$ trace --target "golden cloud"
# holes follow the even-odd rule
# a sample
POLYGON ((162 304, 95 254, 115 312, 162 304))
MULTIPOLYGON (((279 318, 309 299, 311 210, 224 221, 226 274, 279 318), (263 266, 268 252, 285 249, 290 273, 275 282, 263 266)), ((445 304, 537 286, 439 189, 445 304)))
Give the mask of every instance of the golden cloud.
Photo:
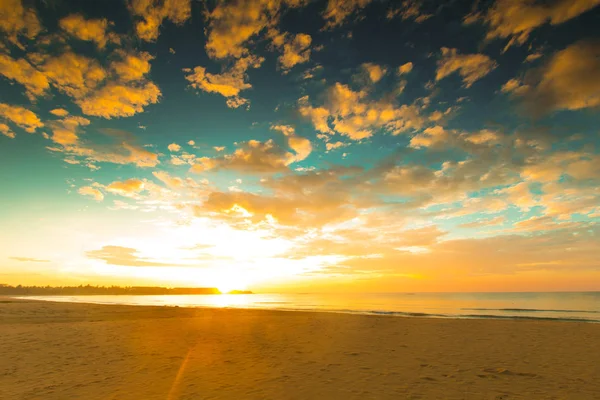
POLYGON ((481 21, 489 26, 489 30, 487 34, 487 39, 502 38, 511 38, 505 49, 516 43, 520 45, 526 42, 531 32, 535 29, 547 23, 554 25, 561 24, 578 16, 600 4, 600 0, 557 0, 549 2, 538 2, 527 0, 496 0, 493 6, 485 12, 477 12, 466 17, 464 22, 468 24, 481 21))
POLYGON ((154 58, 148 52, 126 52, 122 50, 118 50, 114 53, 119 56, 120 60, 112 62, 110 65, 111 70, 115 73, 120 81, 126 82, 137 81, 141 80, 149 73, 151 68, 150 61, 154 58))
MULTIPOLYGON (((44 125, 35 113, 21 106, 16 106, 0 103, 0 117, 4 120, 9 121, 28 132, 29 133, 34 133, 39 128, 43 127, 44 125)), ((10 132, 7 128, 5 132, 10 132)))
POLYGON ((272 30, 268 33, 271 38, 273 46, 282 50, 283 54, 278 59, 279 64, 284 70, 288 70, 298 64, 304 63, 309 61, 311 53, 310 44, 311 46, 312 39, 310 35, 301 33, 295 35, 287 33, 280 33, 276 30, 272 30))
POLYGON ((28 39, 33 39, 43 30, 36 12, 35 8, 25 8, 21 0, 2 0, 0 3, 0 30, 5 33, 9 41, 22 49, 24 48, 19 42, 18 37, 22 35, 28 39))
POLYGON ((323 14, 323 16, 326 21, 325 29, 329 29, 334 28, 342 25, 346 19, 369 4, 373 0, 329 0, 326 9, 323 14))
POLYGON ((24 86, 30 100, 33 100, 37 97, 44 95, 50 86, 47 77, 42 73, 33 67, 27 60, 23 59, 15 60, 8 55, 0 53, 0 74, 4 75, 7 79, 12 80, 24 86))
POLYGON ((587 108, 596 108, 600 106, 600 41, 579 41, 556 53, 542 66, 529 72, 525 77, 523 82, 516 79, 511 79, 502 87, 502 91, 511 93, 524 99, 526 107, 537 114, 560 110, 577 110, 587 108))
POLYGON ((78 128, 82 126, 86 126, 90 124, 89 120, 85 118, 77 116, 67 116, 61 120, 53 121, 49 124, 53 134, 51 138, 52 141, 63 146, 67 146, 76 145, 79 140, 79 135, 78 128))
POLYGON ((118 40, 117 35, 110 35, 106 32, 109 25, 107 19, 85 19, 81 14, 72 14, 59 20, 59 27, 72 36, 83 41, 90 41, 95 42, 99 49, 104 48, 109 38, 113 40, 118 40))
POLYGON ((403 75, 407 74, 411 72, 413 68, 413 64, 412 62, 408 62, 398 67, 397 71, 399 75, 403 75))
POLYGON ((361 67, 366 71, 368 75, 371 82, 376 83, 381 80, 386 73, 387 73, 387 69, 386 68, 376 64, 370 63, 364 63, 361 67))
POLYGON ((298 0, 261 0, 249 1, 237 0, 235 1, 219 1, 214 9, 208 13, 208 35, 206 49, 210 57, 220 59, 233 57, 239 58, 248 54, 246 45, 250 38, 258 34, 266 28, 274 26, 278 21, 280 9, 284 5, 295 8, 305 2, 298 0))
POLYGON ((82 195, 87 196, 93 197, 96 201, 101 201, 105 198, 102 192, 96 188, 89 186, 85 186, 78 189, 78 193, 82 195))
POLYGON ((179 264, 165 263, 146 259, 138 256, 136 249, 118 246, 103 246, 100 250, 86 251, 86 257, 93 259, 101 260, 111 265, 141 267, 181 266, 179 264))
POLYGON ((72 52, 66 52, 58 56, 54 57, 38 54, 35 55, 36 61, 40 61, 39 69, 54 86, 71 97, 78 99, 83 97, 98 87, 99 84, 106 79, 107 74, 98 61, 72 52))
POLYGON ((289 159, 288 164, 306 159, 310 155, 312 151, 312 143, 307 139, 296 135, 295 130, 292 126, 284 125, 276 125, 271 127, 271 129, 279 131, 287 137, 288 142, 288 146, 296 153, 293 157, 289 159))
POLYGON ((111 193, 119 195, 126 197, 136 197, 138 193, 139 193, 145 190, 145 186, 143 181, 139 179, 130 179, 123 181, 116 181, 106 186, 106 190, 111 193))
POLYGON ((111 83, 96 91, 89 96, 75 101, 81 108, 84 114, 103 117, 109 119, 116 117, 129 117, 137 113, 143 112, 146 106, 157 103, 161 94, 160 89, 152 82, 144 82, 129 86, 118 83, 111 83))
POLYGON ((112 139, 112 143, 97 144, 82 140, 78 130, 82 125, 86 125, 86 119, 79 117, 67 117, 66 119, 53 122, 50 129, 58 129, 57 140, 65 142, 60 148, 49 148, 50 150, 64 153, 70 157, 80 157, 84 159, 88 166, 92 166, 97 162, 107 162, 117 164, 133 164, 139 167, 153 167, 159 164, 158 155, 137 144, 135 138, 131 133, 124 131, 112 129, 101 129, 99 132, 112 139))
POLYGON ((58 108, 50 111, 50 113, 56 116, 60 117, 64 117, 70 114, 69 113, 67 110, 59 108, 58 108))
POLYGON ((10 138, 14 138, 16 137, 15 133, 11 131, 9 126, 3 123, 0 123, 0 134, 10 138))
POLYGON ((315 128, 320 132, 327 134, 338 133, 349 137, 354 140, 359 140, 370 137, 378 130, 383 130, 396 135, 409 130, 420 129, 426 121, 420 115, 419 107, 412 105, 404 105, 398 106, 388 99, 376 100, 367 100, 367 91, 354 91, 347 85, 337 83, 328 90, 326 103, 321 107, 316 108, 310 105, 307 95, 299 100, 299 113, 311 119, 315 128))
POLYGON ((185 71, 190 73, 186 77, 192 87, 208 92, 218 93, 225 97, 235 97, 239 95, 240 91, 252 88, 251 84, 246 82, 246 71, 250 68, 259 68, 265 58, 250 55, 236 60, 232 66, 224 71, 220 74, 216 74, 208 73, 204 67, 199 66, 194 68, 193 72, 189 70, 185 71))
POLYGON ((489 57, 483 54, 459 54, 457 49, 442 47, 442 56, 438 62, 438 68, 436 74, 436 82, 454 73, 458 73, 462 78, 464 87, 469 88, 473 83, 487 75, 497 67, 497 63, 489 57))
POLYGON ((158 38, 160 27, 165 19, 179 25, 184 23, 191 17, 191 0, 131 0, 129 3, 130 10, 133 15, 142 19, 136 23, 135 28, 139 38, 146 41, 154 41, 158 38))

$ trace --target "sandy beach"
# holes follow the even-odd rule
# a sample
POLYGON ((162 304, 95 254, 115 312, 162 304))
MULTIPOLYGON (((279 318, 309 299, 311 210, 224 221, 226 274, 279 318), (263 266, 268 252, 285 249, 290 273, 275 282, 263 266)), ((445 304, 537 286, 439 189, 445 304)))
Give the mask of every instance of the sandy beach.
POLYGON ((600 324, 574 322, 405 318, 324 313, 119 306, 43 302, 0 298, 0 400, 127 399, 532 399, 600 399, 600 324))

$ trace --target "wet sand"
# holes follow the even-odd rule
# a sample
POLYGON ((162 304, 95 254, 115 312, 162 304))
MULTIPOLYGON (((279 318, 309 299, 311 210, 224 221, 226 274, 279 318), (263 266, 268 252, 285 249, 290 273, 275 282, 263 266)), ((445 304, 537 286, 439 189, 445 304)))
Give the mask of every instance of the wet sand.
POLYGON ((0 298, 0 400, 122 399, 126 400, 159 399, 554 399, 600 399, 600 324, 552 321, 472 320, 412 318, 280 311, 119 306, 45 302, 0 298))

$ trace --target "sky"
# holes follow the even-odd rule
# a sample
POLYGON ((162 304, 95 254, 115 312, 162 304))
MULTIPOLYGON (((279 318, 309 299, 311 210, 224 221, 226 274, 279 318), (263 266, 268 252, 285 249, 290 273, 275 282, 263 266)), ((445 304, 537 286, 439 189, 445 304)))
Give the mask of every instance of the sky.
POLYGON ((372 0, 257 0, 253 1, 141 0, 47 1, 4 0, 0 1, 0 283, 47 285, 128 285, 203 286, 271 292, 514 291, 600 290, 600 63, 599 0, 390 1, 372 0))

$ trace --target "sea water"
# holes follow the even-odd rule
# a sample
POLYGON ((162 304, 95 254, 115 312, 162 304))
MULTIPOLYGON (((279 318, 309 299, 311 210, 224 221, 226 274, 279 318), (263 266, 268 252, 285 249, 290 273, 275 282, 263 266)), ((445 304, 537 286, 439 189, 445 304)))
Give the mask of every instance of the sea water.
POLYGON ((196 295, 110 296, 32 296, 26 298, 53 301, 151 306, 208 307, 281 310, 290 311, 313 311, 402 316, 415 316, 445 318, 497 318, 520 319, 544 319, 595 322, 600 322, 600 292, 542 292, 496 293, 381 293, 359 294, 265 294, 237 295, 196 295))

